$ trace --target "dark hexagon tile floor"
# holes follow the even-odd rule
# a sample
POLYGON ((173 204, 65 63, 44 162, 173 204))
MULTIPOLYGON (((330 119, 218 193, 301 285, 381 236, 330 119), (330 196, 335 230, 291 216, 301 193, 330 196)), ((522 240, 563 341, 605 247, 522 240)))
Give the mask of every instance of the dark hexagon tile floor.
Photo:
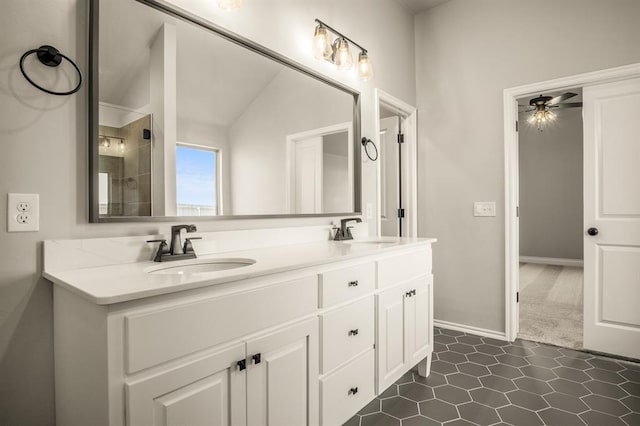
POLYGON ((418 376, 416 369, 407 373, 345 424, 351 426, 404 426, 507 425, 522 426, 531 425, 572 426, 640 426, 640 364, 626 362, 581 352, 518 339, 511 343, 450 330, 435 329, 435 344, 431 375, 426 379, 418 376))

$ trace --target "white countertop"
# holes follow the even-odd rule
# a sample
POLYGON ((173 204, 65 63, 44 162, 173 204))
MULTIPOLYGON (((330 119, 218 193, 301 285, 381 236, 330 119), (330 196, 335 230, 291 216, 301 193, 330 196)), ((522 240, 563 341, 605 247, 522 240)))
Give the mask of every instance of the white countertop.
POLYGON ((358 240, 353 240, 357 243, 327 241, 245 250, 198 256, 198 261, 217 259, 252 259, 256 262, 248 266, 213 272, 174 274, 153 274, 146 272, 163 264, 170 267, 194 261, 175 261, 158 263, 150 261, 63 270, 45 271, 43 276, 56 284, 99 305, 107 305, 186 290, 204 287, 272 274, 378 254, 384 254, 414 246, 431 244, 437 240, 432 238, 397 238, 385 237, 374 241, 383 240, 394 244, 357 244, 358 240))

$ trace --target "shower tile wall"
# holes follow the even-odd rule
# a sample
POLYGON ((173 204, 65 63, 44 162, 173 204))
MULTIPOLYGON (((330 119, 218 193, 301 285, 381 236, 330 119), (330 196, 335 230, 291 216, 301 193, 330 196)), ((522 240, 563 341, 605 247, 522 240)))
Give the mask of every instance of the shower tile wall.
POLYGON ((107 149, 100 148, 100 172, 109 173, 111 177, 110 184, 108 215, 115 216, 151 216, 151 140, 144 139, 142 130, 151 128, 151 116, 149 115, 118 128, 103 126, 99 126, 99 134, 124 139, 124 151, 120 152, 113 140, 112 146, 107 149))
POLYGON ((143 139, 143 129, 151 129, 151 119, 149 115, 120 128, 122 136, 125 140, 123 195, 124 211, 124 216, 151 216, 151 147, 150 140, 143 139))

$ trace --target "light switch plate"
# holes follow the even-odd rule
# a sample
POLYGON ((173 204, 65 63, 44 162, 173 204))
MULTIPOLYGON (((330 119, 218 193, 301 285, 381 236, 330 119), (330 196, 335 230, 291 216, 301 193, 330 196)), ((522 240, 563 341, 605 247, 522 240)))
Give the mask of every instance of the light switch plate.
POLYGON ((34 232, 39 231, 39 194, 29 194, 9 193, 7 205, 7 232, 34 232))
POLYGON ((496 215, 495 202, 474 202, 474 217, 495 217, 496 215))

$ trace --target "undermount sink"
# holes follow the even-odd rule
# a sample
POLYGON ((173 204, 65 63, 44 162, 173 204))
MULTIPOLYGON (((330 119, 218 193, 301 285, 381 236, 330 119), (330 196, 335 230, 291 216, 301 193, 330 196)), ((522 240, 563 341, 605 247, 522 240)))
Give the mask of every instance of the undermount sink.
POLYGON ((232 258, 234 259, 209 259, 194 261, 188 263, 170 264, 169 263, 151 267, 146 269, 145 272, 152 274, 163 274, 168 275, 183 274, 198 274, 215 272, 238 268, 249 266, 254 264, 256 260, 250 259, 232 258))

